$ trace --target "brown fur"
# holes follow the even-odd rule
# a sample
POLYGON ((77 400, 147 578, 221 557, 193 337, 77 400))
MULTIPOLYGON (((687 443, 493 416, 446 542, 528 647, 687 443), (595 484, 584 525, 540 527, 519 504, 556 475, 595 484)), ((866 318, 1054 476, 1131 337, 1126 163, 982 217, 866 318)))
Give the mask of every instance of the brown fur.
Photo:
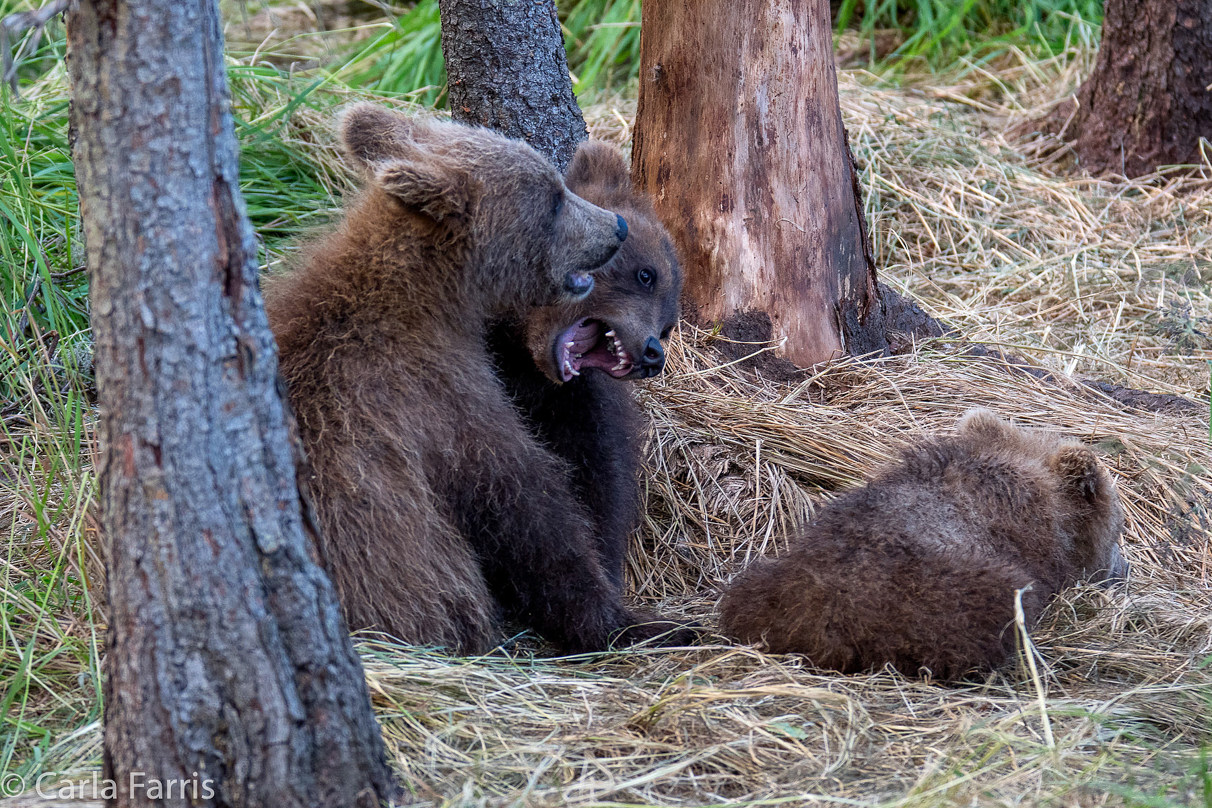
POLYGON ((508 322, 497 326, 489 337, 498 371, 521 415, 539 440, 571 465, 573 490, 594 524, 603 566, 616 586, 622 590, 624 561, 629 537, 640 516, 639 469, 645 423, 630 388, 620 380, 653 376, 664 367, 663 352, 643 360, 644 347, 658 346, 676 323, 682 276, 671 238, 656 216, 650 198, 634 189, 622 153, 605 143, 587 142, 580 146, 564 179, 569 189, 586 200, 624 216, 629 225, 629 236, 614 258, 595 274, 596 288, 583 300, 536 309, 527 315, 523 324, 508 322), (596 350, 602 352, 605 333, 612 330, 628 355, 642 359, 613 375, 600 367, 583 367, 580 375, 563 382, 558 357, 562 333, 587 318, 599 323, 596 350))
POLYGON ((890 664, 910 676, 926 671, 943 680, 1001 665, 1015 649, 1014 592, 1031 584, 1022 599, 1027 625, 1032 626, 1052 595, 1080 580, 1110 581, 1127 573, 1118 545, 1124 515, 1113 480, 1092 451, 1080 444, 1017 428, 985 410, 975 410, 963 417, 957 436, 932 440, 912 449, 868 484, 831 502, 781 559, 759 561, 737 577, 721 602, 721 631, 744 642, 758 642, 774 653, 803 652, 816 666, 854 673, 890 664))
POLYGON ((618 217, 567 192, 556 170, 529 147, 483 130, 410 119, 370 105, 358 105, 343 117, 341 135, 347 152, 369 178, 366 190, 335 232, 315 245, 299 268, 269 284, 266 307, 281 350, 281 365, 313 472, 310 484, 321 524, 323 557, 339 589, 351 628, 380 630, 405 641, 478 653, 495 642, 497 614, 502 608, 571 652, 604 648, 621 631, 625 640, 641 639, 671 628, 626 610, 600 566, 588 520, 570 502, 566 465, 530 437, 497 379, 485 345, 487 322, 559 300, 584 285, 569 282, 611 258, 623 234, 618 217))

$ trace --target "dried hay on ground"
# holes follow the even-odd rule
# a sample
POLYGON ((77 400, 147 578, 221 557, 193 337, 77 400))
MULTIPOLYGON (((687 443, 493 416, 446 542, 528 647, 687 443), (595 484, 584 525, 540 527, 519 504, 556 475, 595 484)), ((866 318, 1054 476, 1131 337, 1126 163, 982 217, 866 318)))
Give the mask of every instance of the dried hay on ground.
POLYGON ((923 433, 948 428, 972 404, 987 404, 1022 424, 1055 428, 1102 448, 1120 481, 1129 514, 1127 549, 1134 573, 1128 590, 1079 589, 1056 604, 1032 639, 1037 650, 1038 679, 1023 664, 966 687, 943 687, 886 673, 844 677, 808 670, 795 658, 775 658, 723 644, 683 651, 639 651, 574 661, 542 660, 518 651, 471 662, 366 645, 371 679, 387 736, 419 802, 549 805, 588 804, 995 804, 1056 798, 1100 803, 1117 788, 1153 793, 1160 789, 1179 802, 1202 792, 1197 751, 1208 739, 1212 674, 1199 665, 1212 650, 1212 593, 1207 589, 1209 465, 1207 425, 1203 418, 1133 412, 1078 385, 1058 386, 940 345, 877 363, 842 362, 798 384, 766 383, 737 367, 722 368, 710 334, 685 327, 671 348, 671 372, 641 396, 654 421, 646 524, 630 570, 641 594, 678 613, 710 622, 718 585, 746 559, 781 548, 784 528, 808 517, 814 506, 923 433))
MULTIPOLYGON (((629 571, 642 599, 711 625, 718 588, 746 560, 783 548, 784 532, 922 433, 950 429, 967 407, 986 405, 1022 424, 1053 428, 1099 447, 1120 482, 1130 519, 1125 552, 1133 566, 1131 586, 1117 590, 1078 589, 1060 600, 1033 636, 1037 674, 1021 662, 979 683, 947 688, 886 673, 842 677, 807 669, 799 659, 770 657, 722 644, 683 650, 643 650, 566 660, 545 659, 529 639, 482 659, 458 659, 366 641, 362 646, 379 717, 413 805, 1024 805, 1182 804, 1212 798, 1203 750, 1212 727, 1212 597, 1208 581, 1212 450, 1206 413, 1133 411, 1079 384, 1037 379, 944 341, 921 345, 908 355, 867 363, 849 360, 781 382, 724 359, 716 335, 684 325, 669 347, 669 373, 639 391, 652 422, 645 519, 629 571)), ((1070 92, 1076 62, 1024 62, 940 86, 871 87, 861 72, 841 75, 843 107, 863 175, 878 260, 889 280, 959 327, 968 339, 990 342, 1054 370, 1206 399, 1212 199, 1211 172, 1121 182, 1054 173, 1055 165, 1003 136, 1007 127, 1070 92)), ((74 768, 97 760, 97 731, 86 727, 47 751, 47 767, 74 768)), ((620 98, 586 111, 595 135, 627 141, 635 102, 620 98)), ((290 123, 341 188, 339 160, 326 141, 290 123)))

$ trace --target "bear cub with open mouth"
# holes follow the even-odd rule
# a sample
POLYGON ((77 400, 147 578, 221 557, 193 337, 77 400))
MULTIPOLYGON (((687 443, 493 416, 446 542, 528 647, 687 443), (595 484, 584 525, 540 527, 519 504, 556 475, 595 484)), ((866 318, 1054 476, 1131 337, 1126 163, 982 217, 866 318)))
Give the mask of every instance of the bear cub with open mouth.
MULTIPOLYGON (((489 323, 586 295, 593 284, 590 274, 611 258, 628 237, 625 219, 571 193, 554 166, 528 146, 482 129, 411 118, 362 103, 342 116, 340 136, 346 153, 366 178, 366 187, 337 230, 311 247, 298 268, 267 283, 266 306, 280 349, 281 369, 310 464, 309 487, 320 523, 320 551, 340 594, 350 628, 377 630, 409 643, 441 646, 463 653, 483 652, 500 640, 498 619, 503 611, 569 652, 593 651, 662 634, 679 626, 627 608, 599 559, 593 526, 574 501, 566 464, 537 441, 522 422, 499 380, 485 341, 489 323)), ((694 635, 675 631, 668 640, 683 642, 694 635)))
POLYGON ((567 188, 583 198, 626 218, 630 234, 613 259, 595 274, 595 288, 586 298, 535 309, 522 318, 499 324, 489 336, 499 374, 521 415, 541 442, 569 463, 573 490, 594 524, 601 561, 616 589, 623 589, 624 562, 630 534, 640 517, 639 477, 645 422, 626 380, 647 378, 660 374, 666 361, 662 344, 678 320, 682 275, 673 242, 655 214, 650 197, 634 189, 624 157, 618 149, 599 141, 581 144, 564 178, 567 188))
POLYGON ((782 558, 759 561, 739 574, 721 601, 721 633, 776 653, 802 653, 816 666, 850 673, 891 665, 906 675, 928 674, 950 681, 1003 664, 1016 648, 1015 591, 1031 586, 1021 597, 1026 625, 1032 627, 1053 595, 1079 581, 1108 582, 1123 578, 1128 570, 1118 546, 1125 519, 1114 482, 1093 451, 1081 444, 1013 426, 984 409, 965 414, 956 436, 932 439, 907 451, 866 485, 831 501, 782 558))

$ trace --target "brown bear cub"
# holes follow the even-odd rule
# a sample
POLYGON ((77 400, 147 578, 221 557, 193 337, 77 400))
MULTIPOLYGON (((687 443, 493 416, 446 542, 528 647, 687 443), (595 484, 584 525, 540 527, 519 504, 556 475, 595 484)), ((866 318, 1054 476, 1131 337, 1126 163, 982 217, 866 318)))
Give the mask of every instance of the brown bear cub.
POLYGON ((907 675, 929 674, 946 681, 1002 665, 1016 648, 1015 590, 1032 587, 1021 596, 1027 626, 1033 625, 1050 599, 1062 588, 1083 580, 1108 581, 1122 578, 1128 571, 1118 546, 1125 519, 1113 480, 1092 451, 1080 444, 1015 427, 984 409, 966 413, 955 437, 933 439, 911 449, 866 485, 831 502, 781 559, 760 561, 741 573, 727 590, 721 604, 721 632, 777 653, 803 653, 818 667, 856 673, 890 664, 907 675))
POLYGON ((335 232, 313 245, 300 267, 267 285, 267 310, 281 351, 281 367, 311 467, 310 489, 320 523, 320 548, 353 629, 374 629, 411 643, 444 646, 460 652, 481 652, 496 642, 496 621, 503 610, 568 651, 603 650, 613 641, 643 640, 676 627, 627 610, 599 560, 592 526, 575 505, 566 465, 529 435, 499 381, 485 342, 488 323, 586 293, 592 284, 587 273, 609 260, 626 238, 625 220, 568 192, 555 167, 527 146, 484 130, 412 119, 372 105, 357 105, 342 117, 340 136, 348 156, 363 170, 368 186, 335 232))
POLYGON ((574 492, 594 523, 601 560, 614 585, 621 591, 628 539, 640 516, 639 474, 644 428, 640 409, 624 380, 650 377, 662 372, 665 358, 662 343, 677 322, 682 276, 672 240, 656 216, 650 197, 633 189, 625 159, 618 149, 598 141, 581 144, 564 178, 570 191, 595 204, 623 216, 629 224, 629 236, 612 260, 595 273, 595 289, 583 300, 539 308, 526 315, 523 322, 500 323, 489 335, 499 373, 521 415, 540 441, 570 464, 574 492))

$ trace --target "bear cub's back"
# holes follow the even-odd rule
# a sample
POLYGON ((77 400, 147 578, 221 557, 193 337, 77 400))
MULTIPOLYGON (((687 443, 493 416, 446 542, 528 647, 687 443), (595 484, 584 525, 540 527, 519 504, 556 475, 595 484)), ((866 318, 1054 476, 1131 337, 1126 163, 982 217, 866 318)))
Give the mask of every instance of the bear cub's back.
POLYGON ((779 560, 761 560, 737 576, 721 602, 721 632, 778 653, 805 653, 816 666, 855 672, 890 665, 911 676, 926 672, 946 680, 998 666, 1015 650, 1014 591, 1024 589, 1023 604, 1029 626, 1036 620, 1050 598, 1063 588, 1083 580, 1103 581, 1122 577, 1127 572, 1118 545, 1124 518, 1113 480, 1091 450, 1079 444, 1015 427, 983 409, 965 415, 955 437, 932 439, 912 448, 868 484, 831 502, 779 560))

